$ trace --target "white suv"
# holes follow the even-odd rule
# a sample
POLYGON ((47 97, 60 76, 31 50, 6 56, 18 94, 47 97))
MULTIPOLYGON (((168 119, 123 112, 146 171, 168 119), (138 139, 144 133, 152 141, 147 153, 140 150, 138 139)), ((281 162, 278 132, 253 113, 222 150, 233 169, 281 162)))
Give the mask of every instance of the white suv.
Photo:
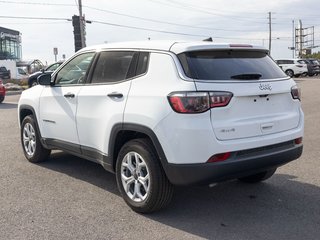
POLYGON ((295 76, 298 77, 301 75, 306 75, 308 74, 308 70, 306 61, 301 59, 278 59, 280 60, 275 60, 276 62, 288 76, 293 77, 295 76))
POLYGON ((245 182, 259 182, 272 176, 278 167, 300 157, 303 147, 302 142, 304 119, 300 101, 300 92, 293 80, 284 74, 270 57, 266 49, 249 45, 218 44, 205 42, 149 42, 143 42, 110 44, 85 48, 63 63, 52 75, 46 74, 39 77, 39 85, 23 92, 19 104, 19 119, 22 145, 25 156, 31 162, 39 162, 48 159, 51 149, 59 149, 83 158, 99 163, 107 170, 115 173, 119 190, 127 204, 136 212, 150 212, 158 210, 168 205, 173 193, 173 185, 205 184, 218 182, 230 179, 239 179, 245 182))

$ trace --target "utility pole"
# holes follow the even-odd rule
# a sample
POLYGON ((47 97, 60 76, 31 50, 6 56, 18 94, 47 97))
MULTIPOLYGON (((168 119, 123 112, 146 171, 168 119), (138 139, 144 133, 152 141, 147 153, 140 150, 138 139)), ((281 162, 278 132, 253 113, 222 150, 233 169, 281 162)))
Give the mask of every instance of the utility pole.
POLYGON ((79 10, 80 24, 80 28, 81 42, 82 48, 86 46, 84 32, 84 18, 82 12, 82 0, 78 0, 79 6, 79 10))
POLYGON ((271 22, 271 12, 268 12, 269 26, 269 53, 271 56, 271 41, 272 37, 271 32, 272 31, 271 26, 272 25, 271 22))
POLYGON ((302 22, 303 21, 299 20, 299 55, 298 55, 300 59, 302 57, 303 53, 303 46, 304 38, 303 31, 302 22))
POLYGON ((292 58, 296 57, 295 56, 295 23, 293 19, 292 22, 292 48, 291 46, 292 54, 292 58))

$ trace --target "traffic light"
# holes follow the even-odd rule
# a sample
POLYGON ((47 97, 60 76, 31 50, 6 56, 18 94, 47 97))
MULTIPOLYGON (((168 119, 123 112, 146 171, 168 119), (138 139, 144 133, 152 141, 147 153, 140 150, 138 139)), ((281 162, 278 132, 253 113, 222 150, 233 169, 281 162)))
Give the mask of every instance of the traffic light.
POLYGON ((72 16, 72 22, 74 30, 74 36, 75 52, 76 52, 82 48, 81 32, 80 27, 81 29, 80 18, 80 17, 76 15, 72 16))

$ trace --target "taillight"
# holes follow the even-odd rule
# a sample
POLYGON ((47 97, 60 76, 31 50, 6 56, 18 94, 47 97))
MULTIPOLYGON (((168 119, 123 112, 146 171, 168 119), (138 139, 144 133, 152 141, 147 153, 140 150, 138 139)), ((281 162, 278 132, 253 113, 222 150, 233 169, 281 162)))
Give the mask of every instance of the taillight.
POLYGON ((207 163, 219 162, 227 160, 229 157, 230 159, 231 153, 229 152, 225 152, 227 153, 222 153, 211 156, 208 160, 207 163))
POLYGON ((301 144, 303 139, 301 136, 300 138, 296 138, 295 140, 295 144, 299 145, 300 144, 301 144))
POLYGON ((227 106, 230 101, 232 97, 232 93, 228 92, 176 92, 168 95, 168 99, 171 106, 174 111, 180 113, 201 113, 206 111, 210 109, 210 108, 221 107, 227 106))
POLYGON ((220 107, 227 106, 229 103, 232 97, 232 93, 228 92, 211 92, 209 93, 210 97, 210 107, 212 108, 216 107, 220 107))
POLYGON ((297 99, 301 101, 301 92, 300 88, 296 87, 298 86, 293 86, 291 89, 291 94, 293 99, 297 99))
POLYGON ((174 93, 168 96, 169 101, 173 110, 179 113, 199 113, 204 112, 208 110, 210 106, 209 103, 209 97, 208 93, 204 92, 183 92, 178 93, 174 93))

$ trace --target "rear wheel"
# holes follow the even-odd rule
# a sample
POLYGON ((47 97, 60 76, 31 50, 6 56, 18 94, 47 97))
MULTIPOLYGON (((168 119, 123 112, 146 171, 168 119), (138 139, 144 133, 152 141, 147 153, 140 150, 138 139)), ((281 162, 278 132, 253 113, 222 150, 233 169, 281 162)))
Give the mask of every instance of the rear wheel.
POLYGON ((31 162, 35 163, 45 161, 49 156, 51 151, 43 147, 40 141, 40 135, 36 127, 35 121, 32 115, 29 115, 23 119, 21 126, 21 141, 25 157, 31 162))
POLYGON ((121 148, 117 160, 116 172, 117 184, 120 192, 125 201, 134 211, 142 213, 150 213, 161 209, 165 207, 170 203, 173 193, 173 187, 167 178, 163 170, 156 152, 151 142, 146 139, 136 139, 128 142, 121 148))
POLYGON ((33 81, 31 87, 33 87, 39 84, 38 83, 37 81, 33 81))
POLYGON ((257 183, 265 180, 271 177, 276 172, 277 168, 276 168, 266 171, 262 172, 252 175, 251 175, 244 177, 238 179, 242 182, 249 183, 257 183))
POLYGON ((293 77, 294 76, 294 72, 290 69, 286 70, 285 72, 289 77, 293 77))

